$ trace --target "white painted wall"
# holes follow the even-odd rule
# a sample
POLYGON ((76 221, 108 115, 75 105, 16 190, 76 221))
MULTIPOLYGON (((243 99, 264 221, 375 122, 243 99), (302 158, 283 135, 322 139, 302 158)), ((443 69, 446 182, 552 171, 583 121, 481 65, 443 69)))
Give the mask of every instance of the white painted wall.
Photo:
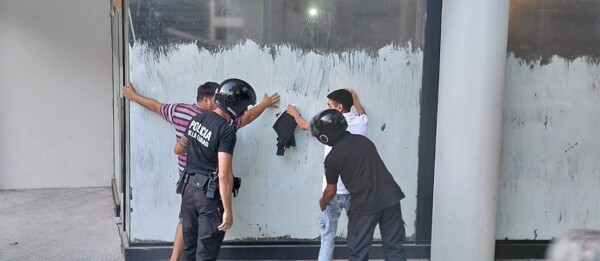
POLYGON ((50 1, 18 0, 0 0, 0 189, 109 186, 113 175, 112 124, 112 88, 109 1, 54 0, 50 1))
POLYGON ((573 228, 600 228, 600 140, 597 135, 600 124, 600 65, 583 56, 571 61, 554 56, 548 64, 542 64, 538 61, 527 62, 510 55, 506 63, 506 86, 503 117, 501 170, 498 199, 497 239, 551 239, 573 228))
MULTIPOLYGON (((297 146, 287 150, 284 157, 276 156, 276 132, 272 129, 277 113, 283 112, 288 103, 294 103, 307 119, 326 108, 326 94, 336 89, 351 86, 355 88, 369 116, 369 137, 374 141, 384 161, 408 197, 401 202, 409 236, 414 233, 416 202, 417 161, 422 57, 422 51, 411 52, 411 48, 383 47, 376 56, 369 56, 365 51, 354 51, 337 55, 307 52, 282 45, 274 47, 276 55, 272 56, 270 50, 250 41, 215 54, 198 49, 196 45, 182 45, 157 58, 144 46, 137 44, 130 49, 131 80, 141 94, 166 103, 183 102, 194 102, 196 86, 206 81, 221 81, 232 76, 247 80, 259 94, 278 92, 281 96, 280 109, 268 109, 260 118, 238 132, 238 141, 234 155, 234 173, 244 179, 239 197, 234 199, 234 227, 227 234, 226 239, 280 238, 297 239, 313 239, 319 236, 319 214, 318 200, 322 192, 323 158, 323 145, 298 128, 295 134, 297 146)), ((173 241, 180 199, 174 192, 178 177, 176 161, 173 151, 175 136, 174 129, 158 115, 148 111, 134 103, 130 103, 130 166, 133 191, 130 237, 133 241, 152 240, 173 241)), ((341 220, 339 234, 345 235, 347 221, 341 220)))

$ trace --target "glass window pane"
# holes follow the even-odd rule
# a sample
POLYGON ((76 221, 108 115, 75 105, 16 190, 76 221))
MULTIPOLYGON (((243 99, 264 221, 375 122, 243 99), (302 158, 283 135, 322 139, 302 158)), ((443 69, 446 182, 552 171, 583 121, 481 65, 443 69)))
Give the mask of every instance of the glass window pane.
MULTIPOLYGON (((279 114, 284 112, 288 104, 295 104, 306 119, 327 107, 326 95, 335 89, 354 87, 369 117, 369 136, 376 145, 385 163, 407 195, 402 204, 408 235, 414 235, 416 199, 418 141, 425 13, 425 1, 365 1, 227 0, 202 1, 184 0, 175 1, 139 0, 129 2, 132 21, 132 36, 130 40, 131 80, 141 94, 165 103, 194 102, 196 87, 207 81, 222 81, 231 77, 241 78, 251 83, 259 94, 278 92, 281 96, 280 108, 268 109, 257 120, 240 130, 234 156, 234 173, 244 179, 240 196, 234 199, 234 228, 227 233, 226 239, 245 240, 269 239, 288 240, 313 240, 319 237, 319 211, 318 202, 322 189, 324 147, 307 133, 297 129, 295 133, 296 146, 288 149, 283 157, 276 156, 276 134, 272 127, 279 114)), ((158 116, 131 102, 130 137, 130 165, 133 193, 130 232, 132 241, 172 241, 180 200, 174 192, 174 185, 178 177, 176 159, 172 152, 175 140, 175 129, 158 116)), ((344 214, 337 233, 345 238, 347 221, 344 214)))
POLYGON ((600 74, 599 59, 600 53, 600 2, 587 0, 564 1, 560 0, 512 0, 509 27, 508 48, 509 54, 506 65, 501 168, 497 218, 497 239, 530 239, 547 240, 556 237, 571 228, 600 227, 600 204, 598 204, 600 179, 599 171, 600 141, 597 137, 597 130, 600 125, 600 74))

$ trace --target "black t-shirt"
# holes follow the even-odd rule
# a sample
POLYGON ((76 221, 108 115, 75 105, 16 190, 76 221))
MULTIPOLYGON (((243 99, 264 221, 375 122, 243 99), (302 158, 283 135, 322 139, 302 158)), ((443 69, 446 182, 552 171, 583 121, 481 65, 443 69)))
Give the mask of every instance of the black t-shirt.
POLYGON ((188 139, 187 150, 187 162, 185 171, 189 173, 206 173, 215 171, 218 166, 218 152, 224 152, 233 155, 236 139, 236 134, 234 130, 224 118, 217 114, 211 111, 206 111, 193 117, 188 126, 184 136, 188 139))
POLYGON ((367 138, 361 135, 357 135, 346 132, 339 139, 325 159, 325 173, 328 184, 337 184, 339 176, 349 192, 351 196, 350 211, 357 213, 367 214, 384 209, 398 203, 405 195, 388 170, 379 155, 374 144, 367 138))

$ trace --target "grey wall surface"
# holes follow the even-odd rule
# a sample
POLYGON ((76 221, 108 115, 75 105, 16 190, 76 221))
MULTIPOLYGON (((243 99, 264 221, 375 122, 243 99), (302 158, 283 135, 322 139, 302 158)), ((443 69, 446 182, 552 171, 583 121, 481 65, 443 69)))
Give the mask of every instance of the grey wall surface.
POLYGON ((572 228, 600 228, 600 157, 600 139, 598 139, 598 129, 600 122, 600 65, 587 57, 581 57, 569 60, 554 55, 547 64, 541 64, 540 60, 528 62, 510 55, 507 60, 502 139, 501 173, 499 183, 497 224, 497 239, 551 239, 572 228))
POLYGON ((109 186, 113 173, 112 87, 109 1, 82 1, 72 0, 40 1, 24 0, 20 1, 0 0, 0 189, 109 186))
MULTIPOLYGON (((324 147, 318 141, 299 129, 295 131, 296 146, 286 151, 284 157, 276 156, 276 134, 271 126, 289 103, 294 103, 305 118, 309 119, 316 113, 326 108, 326 94, 338 88, 354 87, 367 112, 369 119, 369 136, 374 142, 388 168, 407 196, 402 202, 403 216, 407 224, 407 235, 413 235, 416 205, 417 162, 422 56, 421 50, 413 51, 411 47, 384 46, 374 54, 358 50, 338 54, 316 53, 281 45, 264 48, 249 40, 221 52, 212 53, 193 44, 178 45, 156 55, 143 44, 135 43, 130 51, 131 80, 141 94, 165 103, 194 102, 196 86, 206 81, 221 81, 230 77, 243 78, 254 86, 258 94, 278 92, 281 96, 280 108, 267 110, 259 119, 239 131, 234 157, 234 174, 243 178, 240 196, 234 199, 234 227, 226 234, 226 239, 235 240, 269 239, 273 240, 316 239, 319 235, 319 211, 318 202, 322 189, 324 147)), ((130 106, 130 163, 132 194, 130 229, 130 239, 134 241, 172 241, 181 198, 173 192, 178 178, 176 158, 173 152, 175 133, 173 127, 157 115, 132 102, 130 106)), ((338 235, 345 237, 347 223, 344 218, 340 223, 338 235)))
POLYGON ((573 228, 600 228, 600 174, 600 141, 598 135, 600 104, 600 21, 598 17, 600 2, 592 0, 511 0, 510 14, 504 100, 502 140, 501 171, 498 194, 497 239, 549 239, 556 237, 573 228))

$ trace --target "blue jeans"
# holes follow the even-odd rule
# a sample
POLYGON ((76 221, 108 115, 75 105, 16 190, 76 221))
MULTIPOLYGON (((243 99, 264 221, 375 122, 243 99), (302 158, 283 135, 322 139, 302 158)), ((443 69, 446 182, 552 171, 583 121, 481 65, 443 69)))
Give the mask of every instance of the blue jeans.
POLYGON ((333 253, 335 241, 337 230, 338 220, 341 214, 342 209, 345 209, 347 214, 350 206, 350 194, 337 194, 328 204, 324 210, 321 215, 320 228, 321 242, 319 254, 318 259, 320 261, 329 261, 333 260, 333 253))

